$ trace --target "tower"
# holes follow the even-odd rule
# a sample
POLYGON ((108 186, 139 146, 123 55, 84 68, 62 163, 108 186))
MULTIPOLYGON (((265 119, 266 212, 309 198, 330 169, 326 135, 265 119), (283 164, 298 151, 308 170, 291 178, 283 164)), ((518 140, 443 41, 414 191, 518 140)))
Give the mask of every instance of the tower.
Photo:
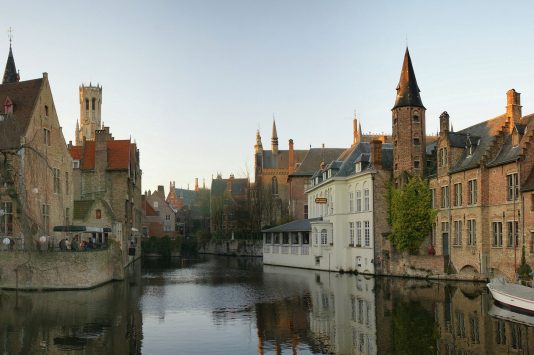
POLYGON ((19 74, 17 71, 13 55, 11 41, 12 41, 11 34, 11 28, 10 31, 10 40, 9 38, 10 43, 8 59, 7 60, 3 78, 2 84, 17 82, 20 80, 19 74))
POLYGON ((79 129, 77 126, 76 135, 76 145, 81 145, 84 139, 89 140, 95 140, 95 130, 101 129, 102 124, 101 119, 102 90, 102 86, 92 86, 90 83, 88 87, 82 84, 79 88, 80 110, 79 129))
POLYGON ((408 176, 423 176, 426 163, 426 150, 425 115, 426 109, 422 103, 408 48, 406 48, 403 65, 397 90, 396 100, 392 112, 392 127, 394 147, 394 158, 393 175, 396 185, 401 185, 405 183, 408 176))
POLYGON ((278 139, 276 125, 274 118, 273 119, 272 133, 271 142, 271 150, 273 155, 279 154, 278 153, 278 139))

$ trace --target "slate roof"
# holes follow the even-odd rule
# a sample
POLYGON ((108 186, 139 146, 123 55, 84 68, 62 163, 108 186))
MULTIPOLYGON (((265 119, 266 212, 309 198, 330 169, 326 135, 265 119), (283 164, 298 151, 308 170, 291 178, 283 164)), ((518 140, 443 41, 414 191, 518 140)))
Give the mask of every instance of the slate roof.
POLYGON ((494 118, 477 124, 454 133, 453 136, 457 147, 465 147, 465 144, 461 145, 460 137, 469 134, 476 147, 470 156, 465 148, 461 156, 456 163, 450 170, 450 172, 457 172, 477 167, 480 165, 482 158, 495 139, 495 137, 505 123, 506 121, 506 115, 504 114, 494 118))
POLYGON ((183 198, 183 204, 187 206, 191 206, 192 202, 196 197, 197 193, 193 190, 184 189, 180 188, 175 188, 175 191, 177 198, 183 198))
POLYGON ((322 161, 328 162, 336 159, 345 149, 341 148, 312 148, 308 150, 302 161, 298 167, 290 176, 312 176, 317 169, 319 169, 322 161))
POLYGON ((416 107, 420 107, 424 108, 421 100, 419 87, 418 87, 408 48, 406 48, 400 79, 397 88, 397 94, 395 104, 393 109, 400 107, 409 106, 416 107))
POLYGON ((18 82, 19 80, 19 76, 16 67, 12 50, 11 45, 10 46, 9 53, 4 73, 3 80, 2 84, 18 82))
MULTIPOLYGON (((273 154, 271 150, 263 150, 263 168, 268 169, 281 169, 279 168, 287 169, 289 166, 289 150, 279 150, 277 154, 273 154)), ((304 158, 308 150, 294 150, 294 160, 295 164, 301 162, 304 158)))
POLYGON ((319 218, 308 219, 291 221, 291 222, 280 225, 270 228, 261 231, 264 232, 311 232, 311 223, 309 222, 322 220, 321 216, 319 218))
MULTIPOLYGON (((232 185, 232 192, 231 190, 232 195, 241 195, 246 193, 248 188, 249 182, 247 178, 234 178, 232 185)), ((226 191, 228 179, 216 178, 218 179, 212 179, 211 191, 212 195, 222 195, 226 191)))
POLYGON ((36 104, 36 102, 41 90, 43 78, 32 80, 8 83, 0 85, 0 103, 2 106, 8 96, 13 102, 13 114, 2 115, 3 119, 0 119, 0 149, 13 149, 19 147, 21 139, 25 134, 36 104))

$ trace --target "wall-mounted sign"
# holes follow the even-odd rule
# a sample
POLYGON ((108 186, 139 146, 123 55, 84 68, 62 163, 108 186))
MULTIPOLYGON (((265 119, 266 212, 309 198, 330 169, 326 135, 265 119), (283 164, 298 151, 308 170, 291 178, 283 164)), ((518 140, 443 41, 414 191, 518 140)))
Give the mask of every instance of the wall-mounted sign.
POLYGON ((326 204, 327 202, 327 198, 325 197, 316 197, 315 199, 315 203, 320 204, 326 204))

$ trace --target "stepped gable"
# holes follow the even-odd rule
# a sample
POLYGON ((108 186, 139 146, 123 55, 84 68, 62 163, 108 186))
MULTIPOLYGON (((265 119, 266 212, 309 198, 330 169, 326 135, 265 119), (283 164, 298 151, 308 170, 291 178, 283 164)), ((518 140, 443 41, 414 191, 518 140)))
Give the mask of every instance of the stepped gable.
POLYGON ((8 83, 0 85, 0 104, 5 105, 8 96, 13 105, 13 112, 5 114, 5 107, 0 109, 1 116, 0 119, 0 149, 16 149, 19 147, 21 140, 20 138, 25 135, 32 116, 42 87, 43 78, 32 80, 8 83))

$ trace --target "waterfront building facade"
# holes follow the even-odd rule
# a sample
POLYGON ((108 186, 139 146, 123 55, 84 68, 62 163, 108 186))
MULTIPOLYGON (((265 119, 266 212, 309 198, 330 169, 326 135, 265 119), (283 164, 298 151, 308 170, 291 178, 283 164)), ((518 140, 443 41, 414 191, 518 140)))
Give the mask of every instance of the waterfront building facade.
POLYGON ((43 78, 21 81, 16 69, 11 45, 2 84, 0 88, 0 102, 4 105, 0 110, 0 155, 2 170, 0 177, 0 238, 9 237, 15 242, 15 247, 23 249, 33 248, 40 237, 54 237, 58 240, 65 235, 61 232, 53 232, 53 226, 69 224, 72 219, 73 208, 72 173, 72 163, 59 122, 47 73, 43 73, 43 78))

